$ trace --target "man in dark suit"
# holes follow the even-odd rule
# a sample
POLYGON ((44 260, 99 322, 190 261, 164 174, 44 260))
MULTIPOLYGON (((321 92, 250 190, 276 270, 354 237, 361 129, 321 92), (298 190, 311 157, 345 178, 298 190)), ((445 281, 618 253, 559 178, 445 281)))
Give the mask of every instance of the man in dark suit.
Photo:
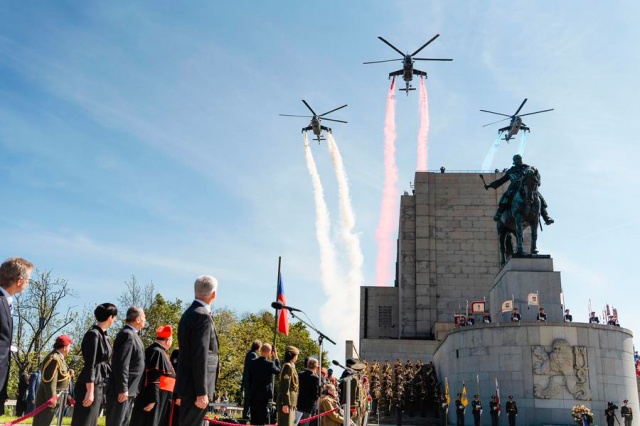
MULTIPOLYGON (((297 410, 302 413, 301 419, 309 418, 315 411, 320 393, 319 363, 317 359, 313 358, 309 358, 306 365, 306 369, 299 373, 299 390, 297 410)), ((312 422, 309 424, 317 424, 317 422, 312 422)))
POLYGON ((249 394, 248 375, 249 367, 251 362, 259 357, 258 353, 262 346, 262 342, 259 340, 255 340, 252 344, 251 349, 246 353, 244 361, 243 379, 242 380, 241 389, 244 393, 243 410, 242 418, 248 418, 250 401, 249 400, 249 394))
POLYGON ((179 322, 178 333, 180 352, 178 367, 176 388, 181 400, 180 411, 180 425, 187 426, 201 425, 210 400, 214 397, 219 368, 218 339, 211 313, 211 303, 216 299, 218 283, 214 276, 204 275, 197 278, 194 285, 195 300, 183 314, 179 322))
POLYGON ((145 325, 146 319, 143 309, 139 307, 129 307, 126 316, 126 324, 116 336, 113 348, 112 363, 112 372, 107 391, 106 418, 106 426, 128 426, 132 415, 133 402, 139 391, 142 377, 145 366, 143 344, 138 333, 145 325))
POLYGON ((8 381, 13 327, 13 322, 12 318, 14 297, 13 296, 23 292, 28 286, 33 268, 33 264, 25 259, 14 257, 6 260, 0 267, 0 395, 5 394, 8 381))
POLYGON ((268 409, 268 403, 274 398, 273 383, 273 375, 280 373, 280 363, 277 357, 277 351, 272 349, 270 344, 264 343, 260 349, 260 357, 250 362, 247 377, 247 391, 250 407, 251 425, 263 425, 270 424, 268 409), (268 360, 273 355, 274 361, 268 360))

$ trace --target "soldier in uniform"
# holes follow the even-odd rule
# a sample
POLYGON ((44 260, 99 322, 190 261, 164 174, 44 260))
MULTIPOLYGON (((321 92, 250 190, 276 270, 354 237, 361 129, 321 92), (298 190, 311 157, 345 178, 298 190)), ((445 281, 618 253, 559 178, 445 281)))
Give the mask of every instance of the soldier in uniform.
POLYGON ((508 415, 508 418, 509 426, 516 426, 516 418, 518 413, 517 408, 516 402, 513 400, 513 396, 509 395, 508 400, 506 404, 506 411, 508 415))
POLYGON ((591 314, 589 318, 589 322, 590 324, 592 323, 599 324, 599 319, 595 314, 595 312, 591 312, 591 314))
POLYGON ((565 312, 564 318, 564 322, 568 322, 571 323, 573 319, 569 309, 566 309, 565 312))
POLYGON ((618 407, 613 403, 612 402, 608 402, 607 404, 607 408, 605 410, 605 414, 606 418, 607 426, 614 426, 615 412, 615 411, 618 407))
POLYGON ((295 423, 299 384, 298 375, 296 370, 295 363, 299 354, 299 350, 293 346, 288 346, 285 348, 284 363, 281 370, 279 380, 279 389, 277 399, 277 426, 293 426, 295 423))
POLYGON ((547 314, 544 312, 544 308, 540 307, 539 310, 539 312, 537 316, 537 322, 546 322, 547 318, 547 314))
MULTIPOLYGON (((70 378, 69 370, 64 358, 68 354, 72 340, 69 336, 63 335, 57 337, 54 344, 54 349, 44 359, 41 365, 42 377, 41 382, 38 388, 35 405, 38 407, 60 392, 68 389, 70 378)), ((50 426, 54 416, 56 403, 55 402, 34 417, 33 425, 38 426, 50 426)))
MULTIPOLYGON (((523 163, 520 155, 516 154, 513 158, 513 166, 505 172, 504 176, 488 184, 484 185, 485 189, 492 188, 496 189, 508 181, 510 181, 509 186, 502 196, 496 213, 493 219, 498 222, 502 214, 510 207, 513 197, 519 188, 520 183, 524 175, 526 170, 530 168, 534 170, 540 186, 540 175, 537 169, 528 165, 523 163)), ((538 191, 541 209, 540 213, 546 225, 554 224, 554 220, 548 215, 547 208, 548 206, 541 193, 538 191)))
POLYGON ((461 393, 457 393, 457 398, 454 403, 456 410, 456 414, 457 426, 464 426, 464 421, 465 407, 462 403, 461 399, 462 395, 461 393))
POLYGON ((472 403, 472 413, 474 420, 474 425, 476 426, 480 426, 481 424, 482 406, 480 399, 479 401, 479 395, 475 394, 472 403))
POLYGON ((490 399, 490 403, 489 403, 492 426, 498 426, 499 424, 499 416, 500 408, 498 402, 496 402, 496 398, 495 395, 491 395, 490 399))
POLYGON ((483 318, 482 320, 483 324, 489 324, 492 322, 490 313, 486 311, 483 314, 483 318))
POLYGON ((449 404, 447 403, 447 399, 445 393, 441 393, 439 399, 439 407, 440 425, 445 426, 448 424, 447 413, 448 415, 449 404))
POLYGON ((132 424, 147 426, 167 425, 169 422, 170 410, 175 383, 175 371, 166 352, 171 346, 173 342, 171 325, 167 325, 156 328, 156 341, 145 350, 145 370, 142 380, 142 388, 135 401, 134 406, 132 424))
POLYGON ((519 312, 518 308, 513 308, 513 311, 511 317, 511 322, 520 322, 521 320, 521 315, 519 312))
POLYGON ((632 424, 633 415, 632 413, 632 409, 629 405, 629 401, 625 399, 623 402, 624 404, 621 409, 621 416, 624 418, 625 426, 631 426, 632 424))
POLYGON ((466 324, 467 326, 471 326, 475 324, 475 321, 472 314, 468 314, 467 321, 466 319, 466 324))

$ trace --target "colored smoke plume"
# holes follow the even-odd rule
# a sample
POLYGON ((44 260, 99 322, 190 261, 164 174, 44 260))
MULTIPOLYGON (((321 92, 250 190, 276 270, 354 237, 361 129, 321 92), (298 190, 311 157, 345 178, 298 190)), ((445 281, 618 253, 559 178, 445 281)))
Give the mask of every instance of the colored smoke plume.
POLYGON ((391 271, 394 258, 393 254, 395 246, 393 235, 397 227, 397 210, 398 192, 397 188, 398 172, 395 157, 395 141, 397 136, 395 122, 395 97, 394 92, 395 82, 394 78, 388 92, 384 132, 384 183, 380 219, 376 233, 376 237, 378 244, 378 254, 376 264, 376 286, 386 286, 390 284, 391 271))
POLYGON ((428 99, 424 77, 421 77, 420 86, 419 99, 420 121, 420 125, 418 135, 417 169, 419 171, 424 171, 428 170, 428 137, 430 121, 429 122, 428 99))
POLYGON ((503 133, 499 132, 497 137, 490 147, 481 166, 481 170, 485 171, 492 170, 492 166, 495 154, 500 145, 503 133))

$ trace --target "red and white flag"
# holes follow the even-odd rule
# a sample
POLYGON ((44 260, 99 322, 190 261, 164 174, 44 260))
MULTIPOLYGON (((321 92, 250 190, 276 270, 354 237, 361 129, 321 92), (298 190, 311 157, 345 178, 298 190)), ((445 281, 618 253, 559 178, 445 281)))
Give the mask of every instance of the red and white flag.
POLYGON ((495 401, 497 405, 498 416, 499 414, 500 416, 501 409, 500 402, 500 398, 499 387, 497 377, 495 379, 496 394, 495 392, 495 401))

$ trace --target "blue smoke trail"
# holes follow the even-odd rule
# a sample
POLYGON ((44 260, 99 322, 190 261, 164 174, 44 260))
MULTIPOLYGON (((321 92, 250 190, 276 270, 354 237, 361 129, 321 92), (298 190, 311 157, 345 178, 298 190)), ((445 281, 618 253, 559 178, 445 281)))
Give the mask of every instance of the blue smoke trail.
POLYGON ((492 170, 492 165, 494 158, 496 150, 499 148, 502 135, 502 132, 499 132, 497 137, 490 147, 481 166, 481 170, 485 171, 492 170))
POLYGON ((518 150, 518 154, 522 156, 524 155, 525 148, 526 146, 527 134, 528 132, 527 131, 523 131, 522 134, 521 142, 518 150))

